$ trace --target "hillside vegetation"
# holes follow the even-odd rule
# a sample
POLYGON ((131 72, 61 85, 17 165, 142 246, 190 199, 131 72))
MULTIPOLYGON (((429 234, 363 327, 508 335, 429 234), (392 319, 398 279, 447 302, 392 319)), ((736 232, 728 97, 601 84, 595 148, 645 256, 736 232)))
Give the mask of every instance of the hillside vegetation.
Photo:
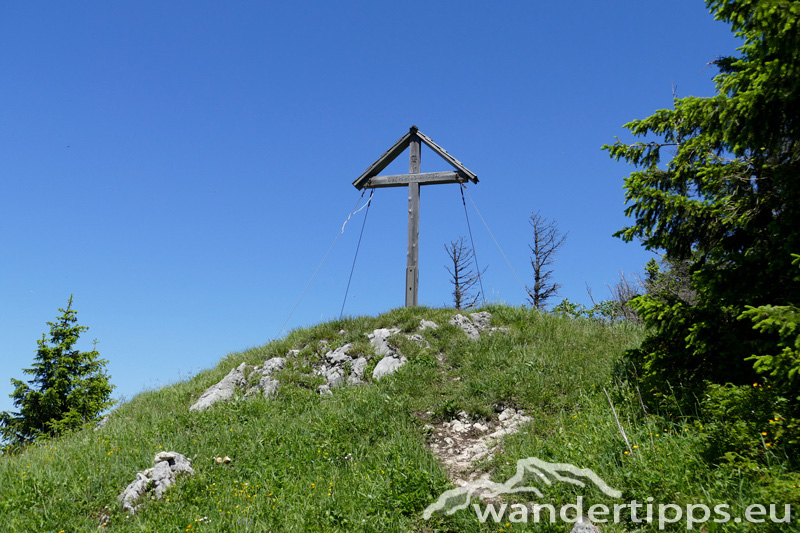
MULTIPOLYGON (((622 491, 625 500, 730 504, 732 508, 755 502, 797 502, 799 478, 781 467, 787 460, 764 446, 764 461, 734 468, 716 467, 703 459, 711 441, 701 422, 679 413, 646 413, 633 385, 619 379, 623 351, 638 346, 645 333, 638 325, 562 317, 523 308, 488 306, 493 325, 510 329, 473 340, 447 321, 456 311, 445 309, 398 309, 377 317, 348 318, 290 332, 286 338, 223 358, 217 367, 185 381, 139 394, 116 409, 103 429, 86 428, 52 440, 40 440, 19 455, 0 457, 0 530, 5 531, 362 531, 570 531, 571 524, 481 523, 469 509, 424 520, 421 512, 453 484, 427 445, 431 426, 451 420, 464 410, 471 420, 492 421, 503 408, 521 409, 533 419, 517 433, 506 437, 493 457, 475 466, 499 482, 513 476, 517 460, 529 457, 591 469, 609 485, 622 491), (335 389, 329 397, 316 391, 324 379, 308 375, 325 350, 350 342, 367 356, 366 334, 377 328, 396 326, 405 332, 416 332, 421 319, 434 320, 441 327, 421 332, 430 347, 396 336, 395 343, 408 360, 397 372, 378 381, 335 389), (243 362, 255 365, 293 349, 301 350, 277 375, 281 384, 275 397, 238 398, 197 413, 188 408, 206 390, 243 362), (116 496, 134 479, 136 472, 153 466, 153 456, 162 451, 179 451, 191 460, 195 475, 181 478, 160 500, 151 500, 132 516, 122 510, 116 496), (213 458, 230 456, 230 463, 217 463, 213 458)), ((596 489, 561 483, 543 488, 545 503, 567 502, 582 494, 587 505, 610 500, 596 489)), ((605 526, 604 531, 656 531, 657 525, 627 523, 605 526)), ((747 530, 748 524, 708 524, 705 531, 747 530)), ((761 525, 758 530, 788 531, 798 523, 761 525)), ((530 501, 517 494, 507 501, 530 501)), ((374 357, 365 376, 371 376, 374 357)))

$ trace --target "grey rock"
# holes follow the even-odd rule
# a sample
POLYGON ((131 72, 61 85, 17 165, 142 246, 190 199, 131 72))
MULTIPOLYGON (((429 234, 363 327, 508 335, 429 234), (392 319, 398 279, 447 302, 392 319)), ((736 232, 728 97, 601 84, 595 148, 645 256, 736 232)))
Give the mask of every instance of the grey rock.
POLYGON ((136 504, 140 496, 148 490, 150 483, 150 478, 140 472, 136 474, 136 479, 128 485, 124 491, 118 496, 118 500, 121 502, 124 509, 131 513, 135 512, 140 506, 136 504))
POLYGON ((286 357, 295 357, 299 355, 301 351, 302 350, 296 349, 292 349, 288 351, 286 357))
POLYGON ((155 467, 151 469, 149 476, 154 486, 154 490, 156 499, 161 499, 165 490, 174 483, 174 478, 168 462, 158 462, 155 467))
POLYGON ((364 370, 365 372, 368 362, 365 357, 360 357, 352 361, 351 366, 351 373, 348 379, 348 381, 354 380, 358 382, 352 384, 359 384, 363 378, 364 370))
POLYGON ((259 370, 263 375, 257 386, 250 389, 246 396, 249 396, 253 393, 257 393, 259 389, 263 394, 265 398, 269 398, 275 394, 280 384, 279 380, 272 378, 273 374, 284 368, 286 363, 286 359, 281 357, 275 357, 266 361, 263 366, 259 370))
POLYGON ((328 396, 332 395, 332 392, 330 388, 327 384, 323 384, 318 387, 318 393, 323 396, 328 396))
POLYGON ((375 354, 378 356, 394 355, 396 352, 394 348, 389 344, 388 338, 392 335, 396 334, 400 332, 399 328, 394 327, 392 328, 383 328, 374 330, 373 332, 367 335, 373 347, 375 354))
POLYGON ((330 388, 335 388, 343 385, 345 381, 345 371, 343 367, 337 366, 338 367, 333 367, 327 370, 325 376, 327 383, 330 388))
POLYGON ((512 408, 507 408, 501 412, 498 418, 501 422, 507 420, 511 418, 516 414, 516 410, 512 408))
POLYGON ((453 431, 458 432, 464 432, 468 431, 471 427, 471 425, 470 424, 466 424, 459 420, 454 420, 451 425, 450 429, 453 431))
POLYGON ((422 319, 420 323, 419 330, 423 331, 427 329, 438 329, 439 327, 437 323, 428 320, 422 319))
POLYGON ((347 377, 347 366, 352 363, 352 359, 348 353, 352 348, 352 344, 349 343, 334 350, 328 351, 323 358, 323 366, 316 369, 316 373, 325 377, 328 388, 335 388, 344 385, 347 377))
POLYGON ((177 474, 184 474, 193 475, 194 471, 188 459, 178 452, 159 452, 154 459, 154 466, 136 474, 136 479, 117 497, 124 509, 131 513, 135 512, 140 506, 135 504, 143 495, 152 490, 156 499, 161 499, 167 488, 175 483, 177 474))
POLYGON ((324 357, 327 362, 331 365, 340 365, 344 363, 349 362, 351 358, 348 354, 349 350, 352 348, 352 344, 348 343, 343 346, 332 351, 327 352, 324 357))
POLYGON ((232 370, 218 383, 207 389, 194 404, 190 407, 190 411, 204 410, 220 400, 228 400, 233 397, 237 387, 242 387, 246 386, 245 370, 247 366, 246 363, 242 363, 236 368, 232 370))
POLYGON ((481 330, 489 329, 491 322, 491 313, 483 311, 485 312, 481 312, 471 313, 470 317, 474 324, 481 330))
POLYGON ((261 378, 258 386, 263 392, 264 396, 268 398, 272 396, 276 393, 280 383, 278 380, 274 379, 269 376, 265 376, 261 378))
POLYGON ((194 474, 194 471, 188 458, 177 452, 172 451, 170 452, 159 452, 154 459, 154 463, 167 462, 172 472, 177 474, 180 473, 194 474))
POLYGON ((234 369, 219 382, 206 390, 195 403, 190 407, 190 411, 204 410, 219 401, 230 400, 238 389, 244 389, 249 384, 246 375, 248 368, 263 375, 258 384, 252 387, 248 388, 244 396, 248 398, 262 391, 266 397, 272 396, 277 389, 279 382, 270 376, 285 367, 286 359, 282 357, 273 357, 260 366, 253 367, 243 363, 234 369))
POLYGON ((409 334, 411 335, 407 335, 407 338, 421 345, 428 347, 430 347, 430 344, 428 342, 422 335, 418 334, 409 334))
POLYGON ((377 380, 385 376, 393 373, 404 364, 408 361, 404 356, 397 356, 387 355, 377 364, 373 372, 373 379, 377 380))
POLYGON ((455 314, 449 321, 450 324, 458 327, 471 339, 477 339, 480 335, 480 331, 478 327, 470 320, 466 317, 460 314, 455 314))
POLYGON ((266 361, 263 366, 260 370, 265 376, 269 376, 280 370, 284 368, 286 363, 286 359, 281 357, 275 357, 266 361))

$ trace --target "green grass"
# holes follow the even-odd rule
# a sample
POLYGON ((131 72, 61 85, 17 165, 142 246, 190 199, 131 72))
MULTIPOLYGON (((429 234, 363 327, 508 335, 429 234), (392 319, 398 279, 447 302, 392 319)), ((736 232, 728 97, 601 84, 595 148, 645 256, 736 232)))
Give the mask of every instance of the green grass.
MULTIPOLYGON (((797 501, 799 478, 781 469, 785 461, 776 455, 768 467, 746 472, 710 467, 701 458, 704 434, 686 421, 644 413, 632 388, 614 380, 614 368, 624 350, 638 344, 645 333, 635 326, 562 318, 521 308, 490 306, 494 325, 509 327, 509 333, 489 335, 472 342, 446 321, 455 311, 444 309, 397 309, 378 317, 348 318, 293 331, 281 340, 224 358, 218 366, 184 382, 141 394, 117 408, 103 431, 87 429, 30 447, 21 455, 0 457, 0 531, 96 531, 101 521, 111 531, 530 531, 569 531, 565 524, 543 529, 538 525, 479 523, 471 511, 422 520, 422 510, 452 485, 425 444, 425 423, 418 414, 431 411, 435 423, 465 409, 474 418, 492 417, 500 407, 524 408, 534 419, 524 431, 506 438, 498 455, 485 466, 497 482, 512 476, 516 460, 531 456, 592 469, 610 485, 623 491, 625 497, 676 503, 779 501, 797 501), (353 341, 356 353, 372 354, 364 334, 376 328, 396 326, 407 332, 415 331, 421 318, 437 321, 441 328, 423 332, 430 348, 396 337, 410 363, 380 382, 336 390, 332 396, 320 397, 315 390, 321 379, 305 375, 326 350, 353 341), (298 348, 301 354, 278 375, 282 384, 275 399, 254 398, 219 404, 201 413, 187 410, 200 394, 241 362, 255 364, 298 348), (140 471, 151 466, 156 452, 175 450, 191 458, 196 474, 180 480, 161 501, 150 501, 132 517, 122 511, 115 497, 140 471), (634 452, 628 452, 603 389, 608 390, 634 452), (231 464, 215 464, 213 456, 231 456, 231 464)), ((558 483, 545 492, 552 502, 569 501, 580 493, 590 502, 604 502, 594 491, 558 483)), ((625 522, 605 531, 657 530, 625 522)), ((713 524, 706 531, 747 529, 713 524)))

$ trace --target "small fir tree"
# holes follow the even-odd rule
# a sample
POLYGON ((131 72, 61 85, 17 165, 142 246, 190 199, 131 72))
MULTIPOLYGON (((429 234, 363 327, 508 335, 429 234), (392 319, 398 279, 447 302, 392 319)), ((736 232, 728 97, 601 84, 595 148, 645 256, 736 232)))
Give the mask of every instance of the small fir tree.
POLYGON ((19 413, 5 412, 0 413, 0 436, 12 445, 24 445, 43 435, 54 436, 97 419, 99 414, 114 404, 110 397, 113 387, 104 368, 108 361, 99 358, 95 341, 92 351, 82 352, 74 348, 80 334, 89 328, 77 324, 76 311, 72 308, 73 296, 70 296, 67 308, 58 310, 62 313, 55 322, 48 322, 50 329, 50 339, 44 333, 38 342, 38 350, 32 368, 22 370, 34 378, 27 382, 11 378, 15 391, 10 395, 19 413))

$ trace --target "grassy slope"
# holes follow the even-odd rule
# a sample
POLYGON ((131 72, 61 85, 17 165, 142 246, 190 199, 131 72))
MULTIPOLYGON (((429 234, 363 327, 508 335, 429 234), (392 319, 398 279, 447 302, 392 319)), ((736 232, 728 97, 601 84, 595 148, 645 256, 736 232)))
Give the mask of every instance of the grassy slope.
MULTIPOLYGON (((432 348, 400 342, 410 363, 377 384, 337 390, 331 397, 319 397, 314 390, 321 380, 304 375, 325 350, 317 342, 326 338, 334 347, 352 341, 365 355, 370 351, 364 333, 393 325, 412 332, 423 317, 445 325, 453 310, 399 309, 375 318, 353 318, 291 332, 286 339, 224 358, 217 367, 179 384, 143 393, 118 408, 103 431, 86 430, 37 445, 18 456, 0 458, 0 531, 96 531, 103 516, 109 517, 105 530, 128 531, 471 531, 526 530, 524 525, 479 524, 472 512, 422 521, 421 511, 451 485, 426 446, 424 424, 415 413, 432 411, 434 420, 446 420, 463 408, 476 418, 495 416, 498 405, 524 408, 535 420, 526 430, 505 440, 502 452, 487 467, 498 482, 512 476, 516 460, 530 456, 591 468, 608 483, 623 490, 626 499, 652 496, 661 501, 744 501, 757 488, 741 485, 732 489, 731 482, 708 469, 698 458, 697 438, 690 428, 645 415, 627 386, 613 381, 613 368, 623 350, 640 342, 643 331, 625 324, 606 326, 588 321, 560 318, 524 309, 494 306, 493 324, 511 327, 509 335, 495 334, 471 342, 452 325, 424 333, 432 348), (254 365, 270 357, 284 355, 290 348, 304 348, 297 360, 280 373, 282 385, 275 400, 256 398, 217 405, 202 413, 189 412, 188 407, 203 391, 244 360, 254 365), (115 496, 162 450, 174 450, 189 456, 197 473, 169 490, 164 500, 150 502, 132 518, 120 510, 115 496), (635 452, 628 454, 602 387, 608 388, 635 452), (213 456, 231 456, 230 465, 216 465, 213 456), (444 353, 444 365, 437 360, 437 353, 444 353)), ((575 494, 584 494, 588 502, 601 501, 594 492, 561 484, 544 494, 553 502, 574 500, 575 494)), ((564 524, 539 530, 531 523, 530 530, 568 531, 564 524)), ((634 531, 638 526, 621 524, 615 530, 634 531)))

